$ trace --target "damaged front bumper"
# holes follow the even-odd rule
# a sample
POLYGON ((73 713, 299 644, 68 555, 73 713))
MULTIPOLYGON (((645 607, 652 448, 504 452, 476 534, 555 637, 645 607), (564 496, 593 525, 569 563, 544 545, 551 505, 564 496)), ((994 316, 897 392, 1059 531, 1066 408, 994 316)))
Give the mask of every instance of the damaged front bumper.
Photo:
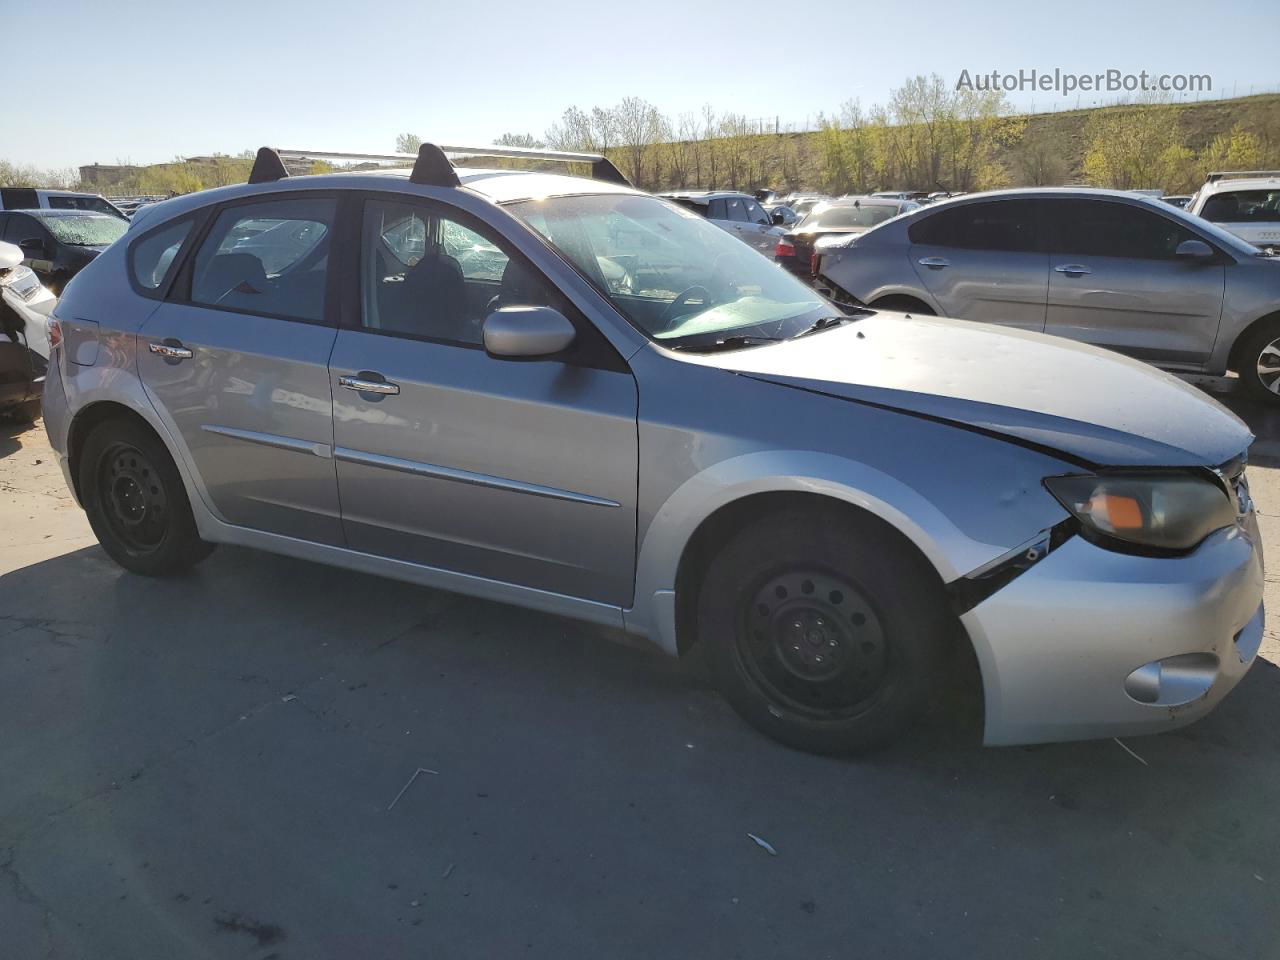
POLYGON ((1079 536, 1070 537, 961 615, 982 669, 985 700, 984 742, 993 745, 1082 739, 1161 732, 1183 726, 1207 714, 1240 680, 1255 660, 1263 630, 1263 562, 1256 517, 1251 507, 1235 526, 1216 532, 1188 556, 1143 557, 1106 550, 1079 536))

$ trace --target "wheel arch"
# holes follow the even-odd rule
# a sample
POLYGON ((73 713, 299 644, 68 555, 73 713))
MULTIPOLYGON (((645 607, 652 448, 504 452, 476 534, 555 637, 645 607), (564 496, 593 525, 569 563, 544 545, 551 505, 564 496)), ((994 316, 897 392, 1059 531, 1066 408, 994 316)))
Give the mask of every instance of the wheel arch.
POLYGON ((878 296, 867 304, 872 308, 876 309, 909 313, 915 308, 922 308, 931 315, 937 315, 936 307, 914 293, 908 293, 889 292, 878 296))
POLYGON ((726 503, 705 518, 694 531, 685 546, 677 567, 675 582, 675 638, 677 655, 684 656, 697 644, 696 617, 698 601, 708 565, 715 556, 742 527, 770 515, 790 510, 798 510, 872 518, 885 533, 903 543, 937 574, 937 568, 917 543, 881 515, 839 497, 828 494, 790 490, 777 490, 753 494, 726 503))
POLYGON ((629 631, 650 638, 652 643, 676 656, 693 646, 681 623, 695 597, 701 569, 733 532, 763 511, 801 505, 860 512, 877 518, 921 555, 944 584, 998 556, 1001 548, 971 540, 934 504, 906 484, 871 467, 841 457, 809 451, 772 451, 747 454, 722 462, 689 479, 666 499, 644 532, 637 560, 635 605, 625 614, 629 631))
POLYGON ((1257 318, 1244 327, 1236 336, 1228 354, 1227 369, 1231 371, 1239 372, 1245 345, 1258 328, 1267 323, 1280 323, 1280 311, 1274 311, 1257 318))
POLYGON ((115 419, 126 420, 139 425, 153 434, 169 450, 161 431, 134 408, 114 400, 100 400, 85 406, 75 414, 68 429, 67 448, 69 471, 77 501, 84 503, 80 486, 80 470, 79 457, 86 439, 95 427, 104 422, 115 419))

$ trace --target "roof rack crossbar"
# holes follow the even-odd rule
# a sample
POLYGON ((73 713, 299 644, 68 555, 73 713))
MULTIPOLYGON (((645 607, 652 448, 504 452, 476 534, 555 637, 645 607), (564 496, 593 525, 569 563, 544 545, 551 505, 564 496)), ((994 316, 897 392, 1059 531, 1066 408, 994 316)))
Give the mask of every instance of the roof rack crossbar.
POLYGON ((630 187, 629 181, 608 158, 600 154, 495 146, 440 146, 424 142, 416 154, 375 154, 287 149, 281 150, 265 147, 259 150, 249 179, 250 183, 272 182, 289 176, 284 161, 322 160, 326 161, 371 162, 412 167, 410 181, 418 184, 454 187, 460 184, 449 156, 485 157, 551 161, 590 164, 591 178, 630 187))
POLYGON ((1207 176, 1207 182, 1216 182, 1230 178, 1234 179, 1247 178, 1276 177, 1280 176, 1280 170, 1245 170, 1241 171, 1218 171, 1210 172, 1207 176))

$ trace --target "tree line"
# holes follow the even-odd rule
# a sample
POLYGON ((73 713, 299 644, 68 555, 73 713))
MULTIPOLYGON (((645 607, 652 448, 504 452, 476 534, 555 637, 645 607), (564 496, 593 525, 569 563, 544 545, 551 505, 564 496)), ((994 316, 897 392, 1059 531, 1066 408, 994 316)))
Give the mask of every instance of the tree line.
MULTIPOLYGON (((1184 106, 1152 99, 1133 104, 1050 114, 1016 115, 1004 92, 954 88, 937 75, 911 77, 891 93, 886 103, 867 106, 851 99, 804 131, 706 105, 700 111, 669 115, 641 97, 625 97, 613 106, 569 107, 541 134, 503 133, 495 144, 605 154, 641 189, 805 190, 839 194, 907 189, 963 192, 1021 185, 1087 184, 1121 189, 1160 188, 1171 194, 1196 190, 1210 170, 1280 167, 1280 95, 1184 106)), ((157 194, 184 193, 247 180, 253 152, 138 167, 88 189, 106 194, 157 194)), ((0 161, 0 185, 81 187, 76 170, 40 170, 0 161)), ((407 132, 396 139, 396 152, 413 154, 422 140, 407 132)), ((316 163, 314 173, 332 168, 316 163)))

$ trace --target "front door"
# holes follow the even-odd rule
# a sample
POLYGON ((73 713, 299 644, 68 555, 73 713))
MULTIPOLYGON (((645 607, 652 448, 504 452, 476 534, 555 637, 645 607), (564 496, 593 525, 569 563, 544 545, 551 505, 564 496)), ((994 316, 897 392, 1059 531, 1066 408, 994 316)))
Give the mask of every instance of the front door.
POLYGON ((332 404, 327 365, 337 330, 327 289, 330 239, 333 232, 335 199, 296 195, 286 198, 233 203, 221 209, 206 237, 181 271, 172 294, 143 324, 138 340, 139 371, 153 405, 183 448, 209 506, 228 523, 317 542, 341 545, 342 537, 332 445, 332 404))
POLYGON ((1047 332, 1120 351, 1148 362, 1168 365, 1198 367, 1207 361, 1217 336, 1224 294, 1225 268, 1221 262, 1179 258, 1174 254, 1181 241, 1202 238, 1176 221, 1123 201, 1099 199, 1056 199, 1044 201, 1046 233, 1050 262, 1047 332))
POLYGON ((939 304, 945 316, 1036 331, 1044 329, 1048 278, 1048 259, 1038 246, 1036 200, 1005 199, 950 205, 915 221, 909 228, 911 264, 920 281, 939 304))
POLYGON ((633 585, 637 484, 636 384, 625 364, 543 276, 489 227, 443 204, 368 198, 361 217, 359 264, 360 292, 353 323, 340 330, 331 360, 335 453, 346 540, 355 550, 611 604, 628 605, 633 585), (578 341, 561 357, 523 360, 499 359, 484 352, 481 327, 485 316, 498 306, 550 305, 570 316, 579 330, 578 341))

